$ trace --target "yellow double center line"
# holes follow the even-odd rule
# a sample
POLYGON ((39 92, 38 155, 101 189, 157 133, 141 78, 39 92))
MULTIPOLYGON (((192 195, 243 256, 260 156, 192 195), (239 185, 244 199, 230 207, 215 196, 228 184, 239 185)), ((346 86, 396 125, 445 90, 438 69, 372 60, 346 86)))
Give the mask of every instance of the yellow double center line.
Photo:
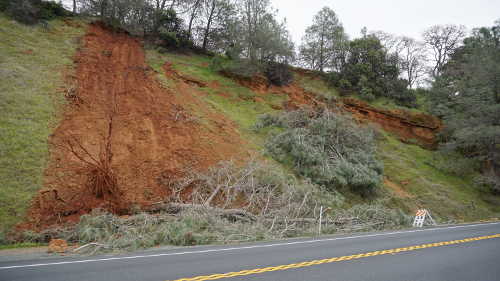
POLYGON ((191 281, 214 280, 218 279, 242 276, 257 274, 268 272, 285 270, 323 264, 350 260, 396 253, 412 251, 416 250, 449 245, 465 243, 496 238, 500 238, 500 234, 493 235, 476 237, 450 241, 425 244, 401 248, 390 249, 359 254, 347 256, 336 257, 325 259, 315 260, 298 263, 254 269, 250 270, 246 270, 221 274, 216 274, 179 279, 175 281, 191 281))

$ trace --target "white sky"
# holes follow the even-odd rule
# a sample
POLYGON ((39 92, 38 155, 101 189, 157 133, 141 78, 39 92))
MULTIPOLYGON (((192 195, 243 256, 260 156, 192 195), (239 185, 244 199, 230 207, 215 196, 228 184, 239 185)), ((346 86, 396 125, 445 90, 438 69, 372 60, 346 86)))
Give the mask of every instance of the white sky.
POLYGON ((333 9, 336 13, 350 37, 359 37, 361 28, 366 26, 369 31, 380 30, 399 35, 404 35, 419 39, 422 31, 428 27, 437 24, 463 24, 469 29, 482 26, 492 26, 495 20, 500 19, 500 0, 376 0, 271 0, 273 7, 278 9, 278 15, 287 18, 288 28, 296 44, 298 45, 306 27, 312 23, 312 18, 322 7, 327 6, 333 9))
MULTIPOLYGON (((322 7, 327 6, 333 9, 343 24, 346 31, 352 38, 360 36, 360 30, 365 26, 371 31, 380 30, 398 35, 404 35, 419 39, 422 31, 428 27, 437 24, 462 24, 469 28, 485 26, 492 26, 495 20, 500 19, 500 0, 368 0, 270 0, 274 8, 278 9, 278 16, 287 18, 288 28, 292 35, 294 41, 298 46, 307 26, 311 24, 314 16, 322 7)), ((72 0, 62 0, 66 4, 71 4, 72 0)))

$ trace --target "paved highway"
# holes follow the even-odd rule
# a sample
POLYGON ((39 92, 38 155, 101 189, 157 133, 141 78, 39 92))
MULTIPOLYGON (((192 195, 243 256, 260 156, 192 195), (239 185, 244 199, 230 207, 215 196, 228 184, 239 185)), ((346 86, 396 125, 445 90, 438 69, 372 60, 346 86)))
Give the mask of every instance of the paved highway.
POLYGON ((30 280, 73 281, 122 281, 209 280, 332 280, 352 281, 387 280, 472 281, 500 281, 500 223, 482 224, 449 226, 425 229, 325 237, 314 239, 301 239, 228 246, 204 246, 156 251, 149 251, 131 255, 89 257, 91 258, 47 258, 32 260, 7 261, 4 256, 0 262, 0 280, 5 281, 30 280))

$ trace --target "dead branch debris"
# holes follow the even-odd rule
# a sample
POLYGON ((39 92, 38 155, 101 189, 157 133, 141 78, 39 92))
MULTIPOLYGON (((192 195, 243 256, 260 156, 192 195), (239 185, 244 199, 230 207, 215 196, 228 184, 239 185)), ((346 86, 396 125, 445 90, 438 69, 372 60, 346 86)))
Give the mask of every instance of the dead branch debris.
POLYGON ((233 221, 255 222, 257 219, 257 217, 251 213, 241 209, 224 209, 198 204, 169 203, 162 202, 158 202, 153 204, 146 209, 147 212, 157 213, 158 212, 164 212, 170 214, 179 214, 182 212, 190 210, 203 211, 218 215, 223 218, 233 221))

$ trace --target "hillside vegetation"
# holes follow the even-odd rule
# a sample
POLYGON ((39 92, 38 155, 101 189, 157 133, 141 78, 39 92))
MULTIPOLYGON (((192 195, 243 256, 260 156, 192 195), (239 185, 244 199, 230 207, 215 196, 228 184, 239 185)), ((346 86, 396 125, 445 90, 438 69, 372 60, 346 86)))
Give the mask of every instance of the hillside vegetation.
MULTIPOLYGON (((476 186, 472 179, 477 175, 473 168, 467 170, 466 177, 457 172, 450 171, 458 160, 452 156, 420 147, 417 143, 404 143, 399 140, 399 136, 392 133, 388 133, 379 128, 379 133, 377 149, 379 157, 383 162, 385 180, 379 195, 372 198, 365 199, 354 194, 347 194, 347 206, 363 202, 378 201, 387 206, 399 208, 410 214, 418 208, 428 208, 442 221, 470 221, 497 215, 500 210, 499 201, 476 186)), ((289 99, 285 89, 270 88, 267 93, 253 92, 234 81, 210 70, 206 65, 210 62, 209 58, 195 55, 188 56, 173 54, 161 54, 154 50, 148 50, 149 64, 158 66, 165 62, 172 63, 172 67, 182 74, 209 83, 213 81, 220 81, 221 86, 214 92, 245 93, 251 97, 279 96, 278 102, 289 99), (192 62, 186 65, 186 61, 192 62)), ((213 102, 216 107, 240 125, 243 132, 251 137, 259 147, 263 147, 263 140, 262 131, 249 130, 258 119, 260 114, 267 112, 272 113, 279 112, 251 99, 226 99, 209 95, 202 97, 213 102)), ((295 73, 295 78, 299 87, 317 95, 342 99, 336 89, 328 87, 324 81, 313 76, 295 73)), ((402 109, 392 103, 388 104, 378 100, 373 105, 385 110, 402 109)), ((475 165, 460 156, 455 155, 459 161, 464 161, 466 165, 475 165)), ((202 88, 201 91, 213 91, 202 88)))
MULTIPOLYGON (((106 241, 110 247, 134 249, 162 244, 192 245, 204 243, 259 240, 301 235, 313 235, 315 229, 305 219, 316 220, 320 206, 331 207, 328 217, 334 222, 324 232, 392 228, 407 225, 409 216, 418 208, 427 208, 439 222, 468 221, 492 218, 500 214, 500 200, 478 187, 474 181, 479 163, 459 155, 431 150, 407 133, 422 125, 412 123, 435 119, 424 114, 423 108, 409 110, 383 97, 376 98, 368 107, 359 108, 345 100, 344 91, 321 78, 299 70, 293 71, 294 82, 284 86, 271 85, 259 74, 249 79, 224 74, 215 66, 220 57, 166 50, 121 32, 117 33, 100 24, 90 24, 77 19, 52 20, 47 29, 39 26, 27 27, 0 15, 0 53, 0 133, 0 218, 0 233, 11 231, 16 223, 24 222, 19 229, 41 231, 67 224, 77 225, 69 231, 46 235, 61 236, 79 242, 106 241), (266 118, 290 118, 297 109, 313 112, 286 125, 276 122, 258 126, 266 118), (297 150, 314 146, 315 160, 303 155, 286 153, 287 146, 297 150), (198 210, 185 210, 187 203, 212 206, 216 218, 198 210), (167 226, 164 222, 173 218, 162 213, 161 206, 175 210, 176 214, 186 214, 167 226), (345 216, 367 223, 359 229, 344 227, 345 216), (282 138, 305 130, 310 142, 282 138), (325 143, 343 148, 339 151, 318 152, 325 143), (104 179, 111 179, 113 186, 102 183, 100 171, 107 167, 104 179), (328 137, 341 135, 347 143, 332 142, 328 137), (147 243, 128 238, 149 234, 147 243), (152 219, 140 211, 161 213, 152 219), (90 190, 88 186, 100 183, 101 191, 90 190), (301 222, 289 227, 287 217, 301 222), (120 218, 106 213, 102 210, 125 216, 120 218), (342 165, 349 167, 339 172, 335 169, 342 165), (126 229, 131 224, 138 228, 126 229), (355 146, 361 140, 364 146, 355 146)), ((440 126, 429 124, 419 132, 433 142, 440 126)), ((33 241, 46 239, 29 232, 33 241)), ((358 96, 354 91, 350 98, 358 96)))
POLYGON ((40 26, 26 26, 18 23, 0 13, 0 92, 0 177, 2 182, 0 189, 0 233, 12 228, 14 224, 21 221, 33 197, 44 184, 43 173, 47 163, 49 150, 48 138, 59 121, 61 110, 65 103, 65 90, 72 86, 66 83, 65 75, 70 73, 74 64, 72 58, 79 45, 79 40, 85 31, 86 24, 78 21, 72 21, 70 25, 63 20, 52 20, 47 28, 40 26))

